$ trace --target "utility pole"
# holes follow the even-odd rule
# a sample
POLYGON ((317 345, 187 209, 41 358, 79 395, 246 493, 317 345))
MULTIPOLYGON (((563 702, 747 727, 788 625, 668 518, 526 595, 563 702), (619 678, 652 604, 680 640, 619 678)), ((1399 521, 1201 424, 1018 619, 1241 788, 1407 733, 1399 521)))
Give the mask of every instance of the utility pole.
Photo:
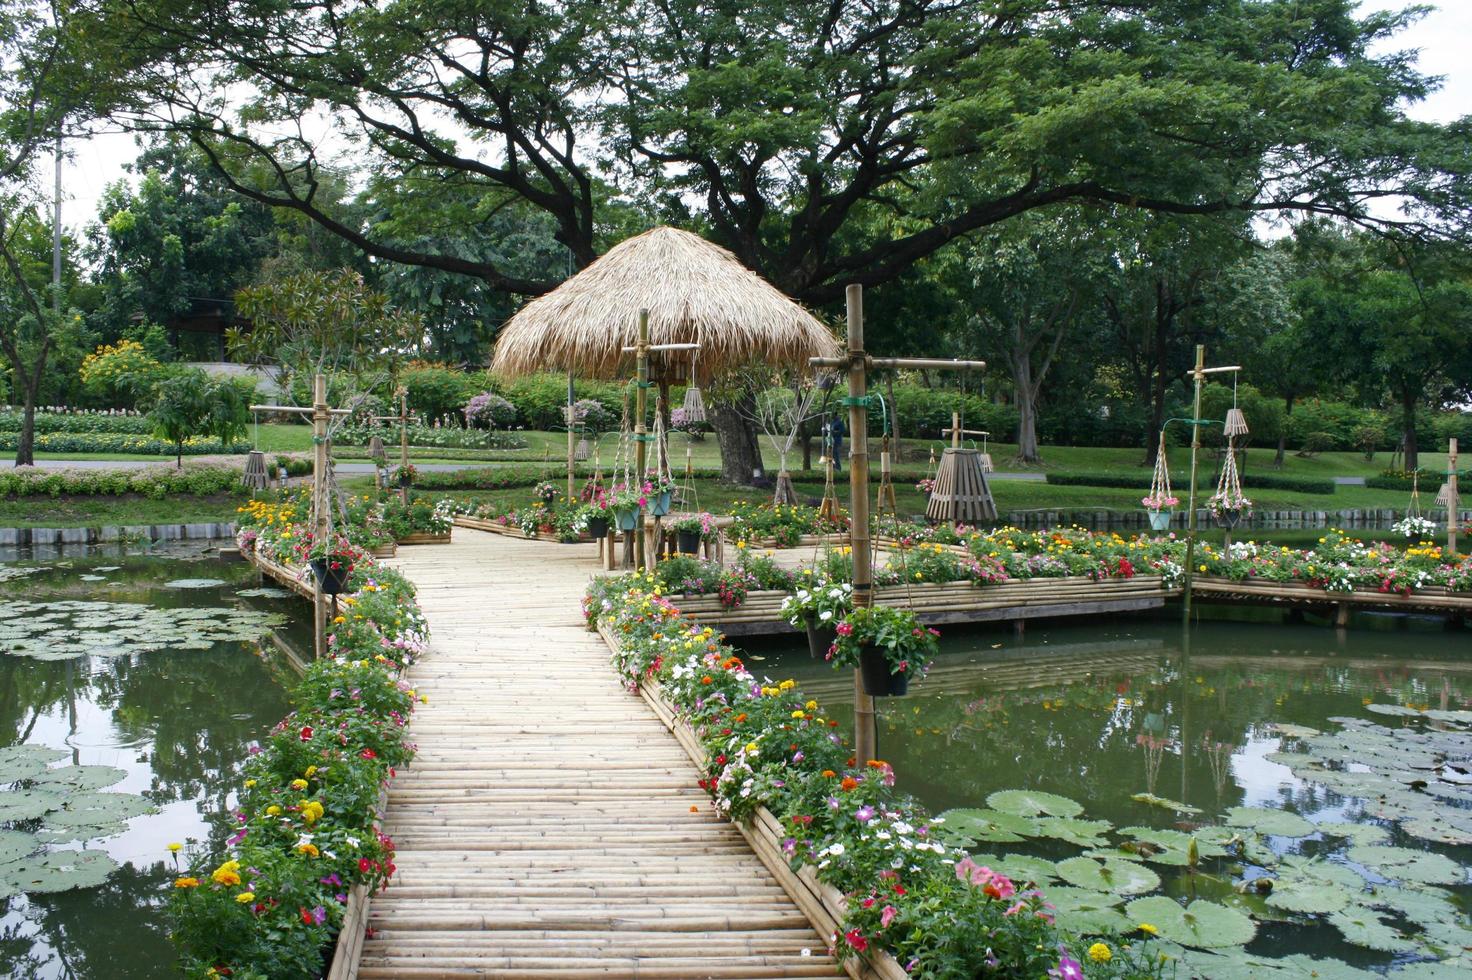
MULTIPOLYGON (((847 354, 836 358, 810 358, 809 365, 819 368, 844 369, 848 370, 849 394, 843 401, 849 410, 850 460, 850 534, 853 574, 853 600, 856 607, 873 606, 872 556, 869 519, 867 421, 870 400, 867 391, 867 371, 873 368, 964 370, 983 370, 986 362, 937 359, 873 358, 865 352, 861 285, 851 283, 846 289, 847 317, 847 354)), ((860 765, 876 756, 874 698, 865 692, 861 671, 855 667, 855 755, 860 765)))

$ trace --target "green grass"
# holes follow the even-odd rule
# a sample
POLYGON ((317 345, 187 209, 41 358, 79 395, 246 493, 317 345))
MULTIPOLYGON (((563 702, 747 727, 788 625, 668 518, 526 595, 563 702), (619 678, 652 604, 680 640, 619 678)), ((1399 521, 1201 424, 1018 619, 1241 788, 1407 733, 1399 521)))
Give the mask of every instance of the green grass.
POLYGON ((34 497, 14 499, 0 499, 0 527, 94 527, 108 525, 176 524, 234 521, 237 509, 245 499, 244 495, 225 494, 202 497, 171 497, 161 500, 139 497, 34 497))

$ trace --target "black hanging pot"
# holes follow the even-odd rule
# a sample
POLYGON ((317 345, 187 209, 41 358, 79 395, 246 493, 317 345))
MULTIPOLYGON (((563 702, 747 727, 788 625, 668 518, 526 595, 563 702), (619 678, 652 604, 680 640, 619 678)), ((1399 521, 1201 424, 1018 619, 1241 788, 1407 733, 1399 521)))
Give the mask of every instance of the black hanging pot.
POLYGON ((327 595, 338 595, 346 591, 347 580, 351 572, 351 565, 345 556, 334 556, 330 558, 314 558, 309 561, 309 565, 322 592, 327 595), (334 562, 338 567, 330 567, 334 562))
POLYGON ((807 614, 805 626, 805 631, 811 657, 816 660, 823 661, 827 659, 828 652, 837 638, 836 630, 832 626, 824 625, 818 625, 815 614, 807 614))
POLYGON ((883 651, 875 647, 867 646, 860 649, 860 667, 865 693, 871 696, 903 696, 908 692, 908 672, 892 673, 887 659, 883 651))
POLYGON ((595 540, 604 538, 608 535, 610 527, 610 521, 606 516, 589 518, 587 530, 590 536, 595 540))
POLYGON ((402 489, 406 489, 412 486, 413 478, 407 474, 398 474, 396 481, 396 485, 402 489))
POLYGON ((1242 513, 1241 508, 1225 508, 1216 513, 1216 522, 1218 526, 1227 529, 1231 529, 1236 527, 1241 519, 1242 513))
POLYGON ((699 531, 682 531, 677 532, 677 545, 680 552, 686 554, 697 554, 701 543, 701 536, 699 531))

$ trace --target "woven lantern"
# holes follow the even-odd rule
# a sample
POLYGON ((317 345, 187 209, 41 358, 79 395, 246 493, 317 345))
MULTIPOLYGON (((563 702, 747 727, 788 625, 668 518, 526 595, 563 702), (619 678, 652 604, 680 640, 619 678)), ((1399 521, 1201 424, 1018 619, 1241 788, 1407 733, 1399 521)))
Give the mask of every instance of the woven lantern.
POLYGON ((376 434, 369 439, 368 450, 370 458, 377 462, 381 463, 386 460, 386 453, 384 444, 380 436, 376 434))
POLYGON ((926 514, 931 520, 970 524, 996 520, 997 512, 985 473, 981 452, 977 449, 948 447, 943 452, 927 504, 926 514))
POLYGON ((1450 482, 1448 481, 1442 484, 1436 496, 1435 500, 1435 504, 1446 507, 1451 505, 1451 489, 1450 482))
POLYGON ((264 453, 258 450, 253 450, 248 454, 241 482, 243 486, 250 489, 263 490, 267 488, 269 479, 266 469, 264 453))
POLYGON ((1227 411, 1224 426, 1224 434, 1230 437, 1246 435, 1250 432, 1242 411, 1234 406, 1227 411))
POLYGON ((692 383, 686 388, 682 407, 684 423, 699 423, 707 421, 707 414, 701 390, 694 382, 692 377, 692 383))

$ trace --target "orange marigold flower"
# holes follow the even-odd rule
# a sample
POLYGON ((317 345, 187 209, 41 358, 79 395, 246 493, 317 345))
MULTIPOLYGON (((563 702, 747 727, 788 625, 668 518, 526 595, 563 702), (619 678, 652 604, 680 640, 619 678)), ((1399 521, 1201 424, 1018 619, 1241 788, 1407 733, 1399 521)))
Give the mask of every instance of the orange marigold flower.
POLYGON ((713 683, 713 679, 710 675, 702 676, 701 683, 707 685, 713 683))
POLYGON ((857 788, 859 784, 855 778, 846 776, 840 781, 840 788, 845 791, 851 791, 857 788))
POLYGON ((821 772, 821 776, 825 778, 833 778, 837 775, 836 772, 830 769, 826 769, 821 772))

